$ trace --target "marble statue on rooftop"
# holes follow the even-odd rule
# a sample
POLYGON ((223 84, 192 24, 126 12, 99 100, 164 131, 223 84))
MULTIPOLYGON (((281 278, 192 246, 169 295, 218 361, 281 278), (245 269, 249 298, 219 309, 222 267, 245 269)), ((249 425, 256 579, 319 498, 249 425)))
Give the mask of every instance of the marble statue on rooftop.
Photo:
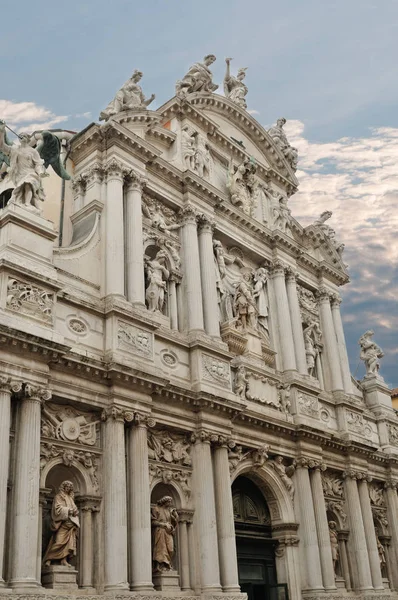
POLYGON ((320 228, 333 245, 340 256, 342 255, 345 246, 343 243, 339 243, 336 239, 336 234, 334 229, 325 223, 329 219, 330 219, 333 213, 330 211, 323 211, 319 218, 314 221, 313 225, 320 228))
POLYGON ((224 79, 224 92, 226 97, 236 104, 242 108, 247 109, 247 104, 245 98, 248 92, 248 89, 243 80, 245 78, 247 67, 238 69, 237 77, 230 75, 230 62, 233 58, 226 58, 225 61, 227 66, 226 69, 226 73, 224 79))
POLYGON ((291 211, 287 203, 287 197, 281 194, 278 197, 278 205, 274 207, 273 211, 274 221, 274 225, 284 233, 291 229, 291 221, 292 223, 291 211))
POLYGON ((374 376, 378 375, 380 364, 379 359, 384 356, 382 349, 371 339, 374 335, 374 331, 368 330, 360 338, 358 343, 361 349, 360 352, 360 359, 364 361, 366 369, 366 376, 374 376))
POLYGON ((270 128, 267 133, 268 133, 282 153, 294 171, 298 170, 297 169, 298 157, 298 153, 297 149, 291 146, 284 131, 283 132, 283 127, 286 123, 286 119, 282 117, 278 119, 276 125, 270 128))
POLYGON ((74 501, 74 496, 73 483, 69 481, 64 481, 60 486, 58 492, 53 501, 51 513, 51 528, 53 533, 45 553, 43 560, 44 566, 49 566, 54 561, 60 561, 60 565, 67 566, 71 565, 67 559, 76 555, 77 539, 77 534, 80 526, 78 515, 78 510, 74 501))
POLYGON ((215 62, 216 58, 214 55, 210 54, 204 57, 203 63, 199 62, 190 67, 187 74, 180 80, 176 81, 176 96, 183 96, 195 92, 204 92, 211 93, 218 89, 218 85, 214 84, 212 80, 212 74, 209 68, 210 65, 215 62))
POLYGON ((112 101, 108 105, 100 114, 99 119, 107 121, 113 116, 121 112, 133 109, 140 110, 145 110, 155 98, 154 93, 146 100, 139 82, 144 74, 141 71, 135 70, 132 75, 119 90, 112 101))

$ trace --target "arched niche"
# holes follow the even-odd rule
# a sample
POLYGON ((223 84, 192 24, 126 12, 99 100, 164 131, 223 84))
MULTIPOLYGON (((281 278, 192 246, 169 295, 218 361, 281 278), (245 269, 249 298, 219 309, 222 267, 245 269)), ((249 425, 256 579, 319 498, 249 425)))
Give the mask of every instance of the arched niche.
MULTIPOLYGON (((162 497, 168 496, 172 498, 172 508, 178 509, 181 505, 178 492, 174 485, 170 484, 166 484, 162 482, 157 482, 154 486, 151 493, 151 502, 152 512, 158 502, 162 497)), ((179 565, 180 559, 179 555, 178 530, 178 525, 173 537, 174 545, 174 553, 172 559, 172 569, 179 572, 179 565)), ((155 541, 154 536, 155 532, 152 528, 152 556, 154 553, 154 543, 155 541)))

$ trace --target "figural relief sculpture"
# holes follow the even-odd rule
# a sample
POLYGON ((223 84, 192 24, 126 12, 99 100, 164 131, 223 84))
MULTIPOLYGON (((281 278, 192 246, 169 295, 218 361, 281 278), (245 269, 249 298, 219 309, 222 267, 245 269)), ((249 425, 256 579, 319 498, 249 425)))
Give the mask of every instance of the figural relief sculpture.
POLYGON ((159 250, 156 255, 152 260, 145 256, 145 265, 147 285, 146 288, 146 297, 147 307, 149 311, 153 312, 157 311, 162 313, 165 301, 165 292, 167 288, 167 283, 170 273, 166 265, 167 263, 167 255, 164 250, 159 250))
POLYGON ((120 113, 120 112, 134 109, 137 110, 145 110, 151 102, 155 99, 155 95, 153 94, 146 100, 139 82, 144 74, 140 70, 135 70, 132 75, 124 84, 117 93, 114 98, 100 114, 99 120, 103 120, 108 121, 113 116, 120 113))
POLYGON ((339 255, 341 256, 344 250, 345 245, 343 243, 339 243, 336 238, 336 234, 334 229, 325 223, 329 219, 330 219, 333 213, 330 211, 324 211, 316 221, 312 224, 323 232, 325 236, 332 244, 335 248, 339 255))
POLYGON ((277 146, 292 168, 295 172, 297 169, 298 157, 298 153, 297 149, 291 146, 284 131, 283 132, 283 127, 286 123, 286 119, 282 117, 278 119, 276 125, 270 128, 267 132, 273 140, 276 146, 277 146))
POLYGON ((206 138, 201 134, 190 127, 187 126, 182 128, 181 134, 182 138, 182 156, 185 167, 193 171, 201 178, 209 178, 212 170, 212 159, 209 145, 206 138))
POLYGON ((255 176, 257 168, 254 159, 246 159, 237 168, 231 162, 229 166, 226 186, 230 194, 231 203, 242 209, 245 214, 252 217, 256 205, 256 201, 258 190, 258 185, 255 176))
POLYGON ((185 96, 194 92, 200 92, 211 93, 218 89, 218 85, 214 84, 212 80, 212 74, 209 68, 210 65, 215 62, 216 58, 214 55, 210 54, 205 56, 203 62, 199 62, 190 67, 186 75, 181 80, 177 80, 176 85, 176 96, 185 96))
POLYGON ((152 508, 151 515, 153 546, 152 554, 153 562, 153 572, 160 572, 172 570, 172 561, 174 553, 174 536, 178 523, 178 515, 176 509, 172 507, 173 499, 169 496, 165 496, 157 502, 156 506, 152 508))
POLYGON ((329 521, 329 533, 331 549, 334 573, 336 574, 336 570, 339 557, 339 545, 337 532, 336 527, 336 521, 329 521))
POLYGON ((226 97, 236 104, 242 108, 247 109, 247 104, 245 98, 248 92, 247 86, 243 83, 246 73, 247 67, 238 69, 237 77, 230 75, 230 63, 233 58, 225 58, 226 66, 226 71, 224 79, 224 92, 226 97))
POLYGON ((59 561, 62 566, 70 566, 69 559, 76 555, 77 541, 78 532, 80 525, 78 515, 78 510, 74 501, 74 496, 73 483, 69 481, 65 481, 60 485, 59 490, 54 499, 51 512, 51 529, 53 533, 45 553, 43 560, 44 565, 48 567, 55 561, 59 561))

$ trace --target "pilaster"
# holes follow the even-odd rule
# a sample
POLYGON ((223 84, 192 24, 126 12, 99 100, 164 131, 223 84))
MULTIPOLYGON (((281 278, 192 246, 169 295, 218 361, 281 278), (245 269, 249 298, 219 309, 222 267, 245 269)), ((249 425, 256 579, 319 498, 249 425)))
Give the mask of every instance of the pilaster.
POLYGON ((127 174, 126 185, 126 269, 127 291, 127 299, 135 305, 145 306, 145 291, 144 268, 143 245, 142 203, 142 191, 147 181, 132 170, 127 174))
POLYGON ((290 267, 286 271, 286 284, 292 329, 295 353, 297 369, 300 374, 307 375, 307 368, 305 348, 301 316, 296 282, 297 280, 297 274, 290 267))
POLYGON ((343 391, 343 383, 340 365, 339 352, 331 308, 330 299, 330 295, 327 289, 322 286, 318 292, 321 327, 324 341, 325 359, 324 366, 325 364, 328 372, 328 383, 332 391, 343 391))
POLYGON ((211 218, 204 214, 198 216, 199 232, 199 241, 200 269, 202 290, 204 321, 205 330, 207 334, 213 337, 219 337, 220 333, 220 327, 219 323, 216 276, 214 261, 213 246, 213 233, 215 225, 211 218))
POLYGON ((340 364, 344 391, 348 394, 352 394, 352 383, 346 344, 340 309, 341 299, 338 294, 333 294, 331 297, 331 308, 337 343, 338 353, 340 364))
POLYGON ((271 274, 271 279, 274 290, 277 313, 277 317, 279 336, 279 340, 281 348, 282 367, 284 371, 295 371, 296 367, 295 348, 293 338, 293 333, 286 287, 285 278, 285 266, 281 261, 277 260, 273 262, 271 274))
POLYGON ((200 272, 201 272, 197 231, 196 213, 192 205, 188 204, 182 208, 180 215, 182 223, 183 269, 184 274, 183 283, 185 294, 187 310, 187 327, 189 331, 203 331, 204 327, 202 293, 200 272))

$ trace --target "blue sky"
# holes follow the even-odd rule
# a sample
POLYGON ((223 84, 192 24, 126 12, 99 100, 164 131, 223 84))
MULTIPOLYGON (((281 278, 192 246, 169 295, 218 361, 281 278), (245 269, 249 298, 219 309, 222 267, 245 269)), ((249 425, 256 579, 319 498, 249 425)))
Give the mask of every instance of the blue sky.
POLYGON ((374 328, 376 341, 386 350, 381 372, 391 385, 398 386, 398 244, 396 239, 398 191, 398 82, 396 62, 398 54, 398 3, 394 0, 327 0, 281 0, 277 3, 266 0, 241 1, 231 0, 151 0, 145 2, 134 0, 70 0, 66 3, 43 0, 23 0, 2 6, 2 83, 0 91, 0 113, 19 128, 38 122, 78 130, 94 119, 136 67, 144 71, 143 87, 146 94, 156 93, 154 109, 174 94, 174 84, 190 64, 213 52, 218 58, 213 67, 216 83, 222 83, 226 56, 234 56, 233 67, 247 66, 248 104, 262 125, 269 125, 282 115, 289 119, 288 132, 300 150, 299 177, 301 184, 299 193, 290 200, 293 214, 306 225, 328 207, 335 212, 330 223, 346 246, 345 259, 350 266, 351 285, 341 291, 344 301, 342 308, 352 370, 361 378, 364 370, 358 364, 358 338, 365 329, 374 328))

